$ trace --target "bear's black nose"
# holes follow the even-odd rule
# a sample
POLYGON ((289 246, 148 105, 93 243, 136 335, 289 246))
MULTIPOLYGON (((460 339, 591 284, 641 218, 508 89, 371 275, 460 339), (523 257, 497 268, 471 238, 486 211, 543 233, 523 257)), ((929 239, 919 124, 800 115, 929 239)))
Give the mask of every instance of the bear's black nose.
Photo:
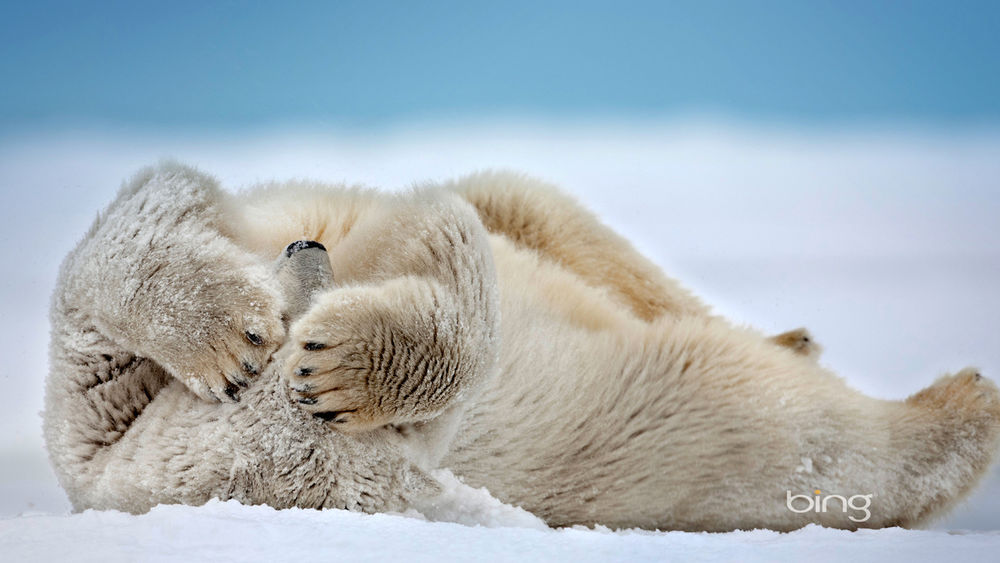
POLYGON ((326 252, 326 248, 320 242, 309 240, 299 240, 288 245, 285 250, 286 257, 290 257, 297 252, 309 248, 318 248, 326 252))

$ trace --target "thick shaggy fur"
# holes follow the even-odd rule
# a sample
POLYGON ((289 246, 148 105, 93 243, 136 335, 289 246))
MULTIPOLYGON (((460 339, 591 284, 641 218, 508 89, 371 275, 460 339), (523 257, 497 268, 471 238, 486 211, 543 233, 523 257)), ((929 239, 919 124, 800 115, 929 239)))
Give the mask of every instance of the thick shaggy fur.
POLYGON ((362 189, 296 183, 264 186, 233 196, 221 191, 210 177, 170 163, 142 173, 127 184, 64 263, 52 307, 52 370, 48 382, 45 433, 54 467, 75 506, 144 511, 158 502, 201 503, 213 496, 282 507, 333 507, 379 512, 432 503, 439 487, 427 472, 440 466, 555 525, 587 524, 683 530, 793 529, 812 522, 844 528, 920 525, 960 500, 989 468, 1000 441, 1000 398, 996 386, 970 368, 944 378, 902 402, 864 397, 815 362, 818 347, 803 329, 769 338, 721 319, 571 199, 547 185, 513 174, 481 174, 395 196, 362 189), (786 506, 787 495, 817 491, 841 495, 872 494, 871 517, 862 523, 843 510, 796 512, 786 506), (285 246, 297 240, 319 241, 319 245, 285 246))

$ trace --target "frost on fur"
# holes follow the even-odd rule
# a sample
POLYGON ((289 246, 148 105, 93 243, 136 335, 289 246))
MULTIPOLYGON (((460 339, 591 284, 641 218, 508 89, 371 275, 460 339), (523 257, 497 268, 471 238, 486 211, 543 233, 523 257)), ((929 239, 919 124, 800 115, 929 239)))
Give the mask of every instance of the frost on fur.
POLYGON ((120 193, 64 262, 52 307, 51 371, 47 384, 45 434, 53 464, 75 507, 144 511, 159 503, 202 504, 212 497, 282 507, 343 508, 368 512, 412 510, 460 521, 469 510, 488 510, 466 493, 484 487, 502 502, 523 508, 549 524, 719 531, 763 527, 787 531, 811 523, 844 528, 921 525, 969 493, 996 456, 1000 426, 1000 397, 995 385, 973 370, 963 370, 900 402, 863 397, 817 363, 820 348, 803 328, 771 337, 729 324, 571 199, 551 186, 514 174, 486 173, 394 195, 359 189, 289 183, 228 195, 205 175, 175 163, 140 172, 120 193), (834 500, 871 495, 870 515, 862 521, 845 510, 791 510, 786 500, 819 490, 834 500))

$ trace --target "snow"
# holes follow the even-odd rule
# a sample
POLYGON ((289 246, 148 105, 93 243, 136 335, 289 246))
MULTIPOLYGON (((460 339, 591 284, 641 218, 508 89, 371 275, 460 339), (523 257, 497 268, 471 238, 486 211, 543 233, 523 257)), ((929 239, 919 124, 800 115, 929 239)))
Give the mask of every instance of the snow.
POLYGON ((495 498, 484 488, 475 489, 464 484, 461 480, 446 469, 432 471, 432 476, 443 486, 443 492, 434 498, 406 511, 403 515, 435 522, 449 522, 490 527, 519 527, 543 530, 548 528, 540 518, 520 508, 505 504, 495 498))
MULTIPOLYGON (((449 493, 437 505, 415 507, 403 515, 363 515, 337 511, 275 510, 217 502, 201 507, 162 506, 143 516, 90 512, 72 515, 48 465, 42 445, 39 416, 46 365, 48 299, 59 262, 128 174, 167 155, 200 166, 231 189, 255 181, 300 177, 402 188, 420 180, 445 178, 491 166, 519 169, 562 185, 722 314, 773 333, 805 325, 826 350, 821 361, 867 394, 897 400, 931 383, 939 374, 976 364, 988 378, 1000 379, 1000 293, 1000 189, 1000 136, 982 132, 781 130, 685 123, 503 125, 483 123, 360 134, 268 131, 187 137, 84 129, 0 138, 0 189, 5 204, 0 222, 0 346, 0 383, 0 519, 0 553, 3 560, 145 560, 342 558, 361 559, 700 559, 780 560, 795 557, 879 560, 945 558, 995 560, 1000 544, 1000 474, 996 470, 970 499, 929 531, 882 530, 851 533, 812 527, 786 535, 763 531, 714 534, 546 529, 532 516, 441 474, 449 493)), ((802 459, 802 471, 811 469, 812 460, 802 459)))
POLYGON ((798 472, 812 473, 813 467, 812 459, 804 456, 801 460, 801 465, 795 469, 798 472))
POLYGON ((140 517, 113 511, 88 511, 70 516, 30 515, 0 521, 0 548, 8 561, 191 561, 225 562, 318 560, 393 561, 616 561, 687 560, 792 561, 806 557, 811 561, 913 561, 928 560, 993 561, 1000 546, 1000 532, 961 534, 897 529, 850 532, 811 526, 788 534, 762 530, 717 534, 674 532, 616 531, 578 528, 557 530, 510 527, 499 528, 427 521, 390 514, 369 515, 338 510, 293 509, 278 511, 266 506, 243 506, 234 501, 215 501, 200 507, 161 505, 140 517))

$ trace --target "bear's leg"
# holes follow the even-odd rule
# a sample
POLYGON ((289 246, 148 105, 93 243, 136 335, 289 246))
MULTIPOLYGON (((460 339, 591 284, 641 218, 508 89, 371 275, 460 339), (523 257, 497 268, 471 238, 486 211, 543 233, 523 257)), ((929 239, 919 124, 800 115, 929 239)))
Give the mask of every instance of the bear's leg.
MULTIPOLYGON (((623 238, 606 226, 571 197, 553 186, 524 176, 511 173, 484 173, 460 178, 446 186, 473 204, 488 231, 505 236, 518 246, 530 248, 574 273, 591 286, 607 289, 616 300, 628 307, 632 314, 646 321, 677 315, 709 315, 709 309, 677 282, 664 275, 658 267, 639 253, 623 238)), ((801 328, 773 336, 771 342, 808 357, 818 358, 822 349, 805 329, 801 328)))
POLYGON ((444 462, 476 486, 486 486, 501 499, 525 507, 555 525, 602 524, 609 526, 718 531, 759 528, 790 530, 814 523, 841 528, 917 525, 961 499, 985 472, 997 453, 1000 430, 1000 401, 994 384, 967 372, 946 379, 906 401, 884 401, 862 395, 816 363, 775 348, 754 331, 737 329, 718 319, 689 317, 626 334, 567 329, 560 334, 559 362, 540 370, 536 360, 544 345, 533 335, 506 331, 503 363, 508 374, 527 374, 520 389, 493 385, 472 421, 481 428, 469 435, 484 443, 462 442, 463 435, 444 462), (827 503, 818 509, 801 510, 806 500, 815 508, 816 497, 827 503), (482 459, 482 450, 504 452, 503 457, 482 459))
POLYGON ((648 321, 671 315, 709 315, 708 308, 678 283, 664 275, 658 267, 640 254, 626 240, 606 226, 571 197, 552 186, 524 176, 508 173, 486 173, 460 178, 446 186, 473 204, 488 231, 505 236, 517 245, 531 249, 574 273, 591 286, 607 289, 616 301, 625 306, 638 318, 648 321))
POLYGON ((425 422, 451 410, 457 397, 466 397, 495 373, 499 341, 498 290, 488 235, 471 207, 453 194, 438 190, 425 190, 388 199, 384 207, 362 219, 330 253, 332 268, 342 286, 319 295, 303 317, 291 325, 289 341, 279 354, 293 395, 303 409, 343 430, 357 432, 391 424, 425 422))
POLYGON ((944 513, 964 498, 986 473, 996 454, 1000 440, 1000 392, 994 383, 985 378, 975 368, 967 368, 955 374, 942 377, 929 387, 913 395, 901 404, 893 427, 895 446, 900 450, 898 488, 899 498, 908 502, 900 502, 899 526, 919 526, 944 513))
POLYGON ((60 482, 76 509, 91 507, 91 495, 108 462, 109 453, 158 394, 171 380, 170 376, 151 360, 139 357, 115 344, 91 327, 83 326, 60 309, 52 313, 50 374, 46 382, 46 404, 43 416, 43 425, 48 453, 60 482))
MULTIPOLYGON (((816 444, 836 444, 830 457, 825 457, 821 451, 804 457, 812 461, 804 466, 799 487, 790 487, 792 494, 804 494, 823 501, 822 512, 798 515, 807 518, 798 525, 809 521, 845 528, 902 526, 919 527, 942 515, 965 498, 988 471, 1000 448, 1000 392, 995 384, 970 367, 952 375, 947 375, 904 401, 880 401, 869 399, 869 407, 865 407, 839 393, 826 405, 817 405, 817 410, 832 419, 851 413, 837 406, 840 415, 832 415, 831 409, 840 402, 858 409, 852 417, 843 418, 845 426, 831 425, 826 431, 843 433, 841 438, 822 438, 815 429, 810 433, 816 444)), ((832 377, 826 379, 831 386, 836 384, 832 377)))
POLYGON ((74 316, 81 327, 91 327, 124 350, 155 362, 205 400, 236 401, 239 389, 261 370, 283 339, 280 292, 263 261, 238 247, 227 232, 230 227, 225 196, 211 178, 179 165, 166 165, 142 173, 122 190, 64 262, 57 285, 54 307, 74 316))

